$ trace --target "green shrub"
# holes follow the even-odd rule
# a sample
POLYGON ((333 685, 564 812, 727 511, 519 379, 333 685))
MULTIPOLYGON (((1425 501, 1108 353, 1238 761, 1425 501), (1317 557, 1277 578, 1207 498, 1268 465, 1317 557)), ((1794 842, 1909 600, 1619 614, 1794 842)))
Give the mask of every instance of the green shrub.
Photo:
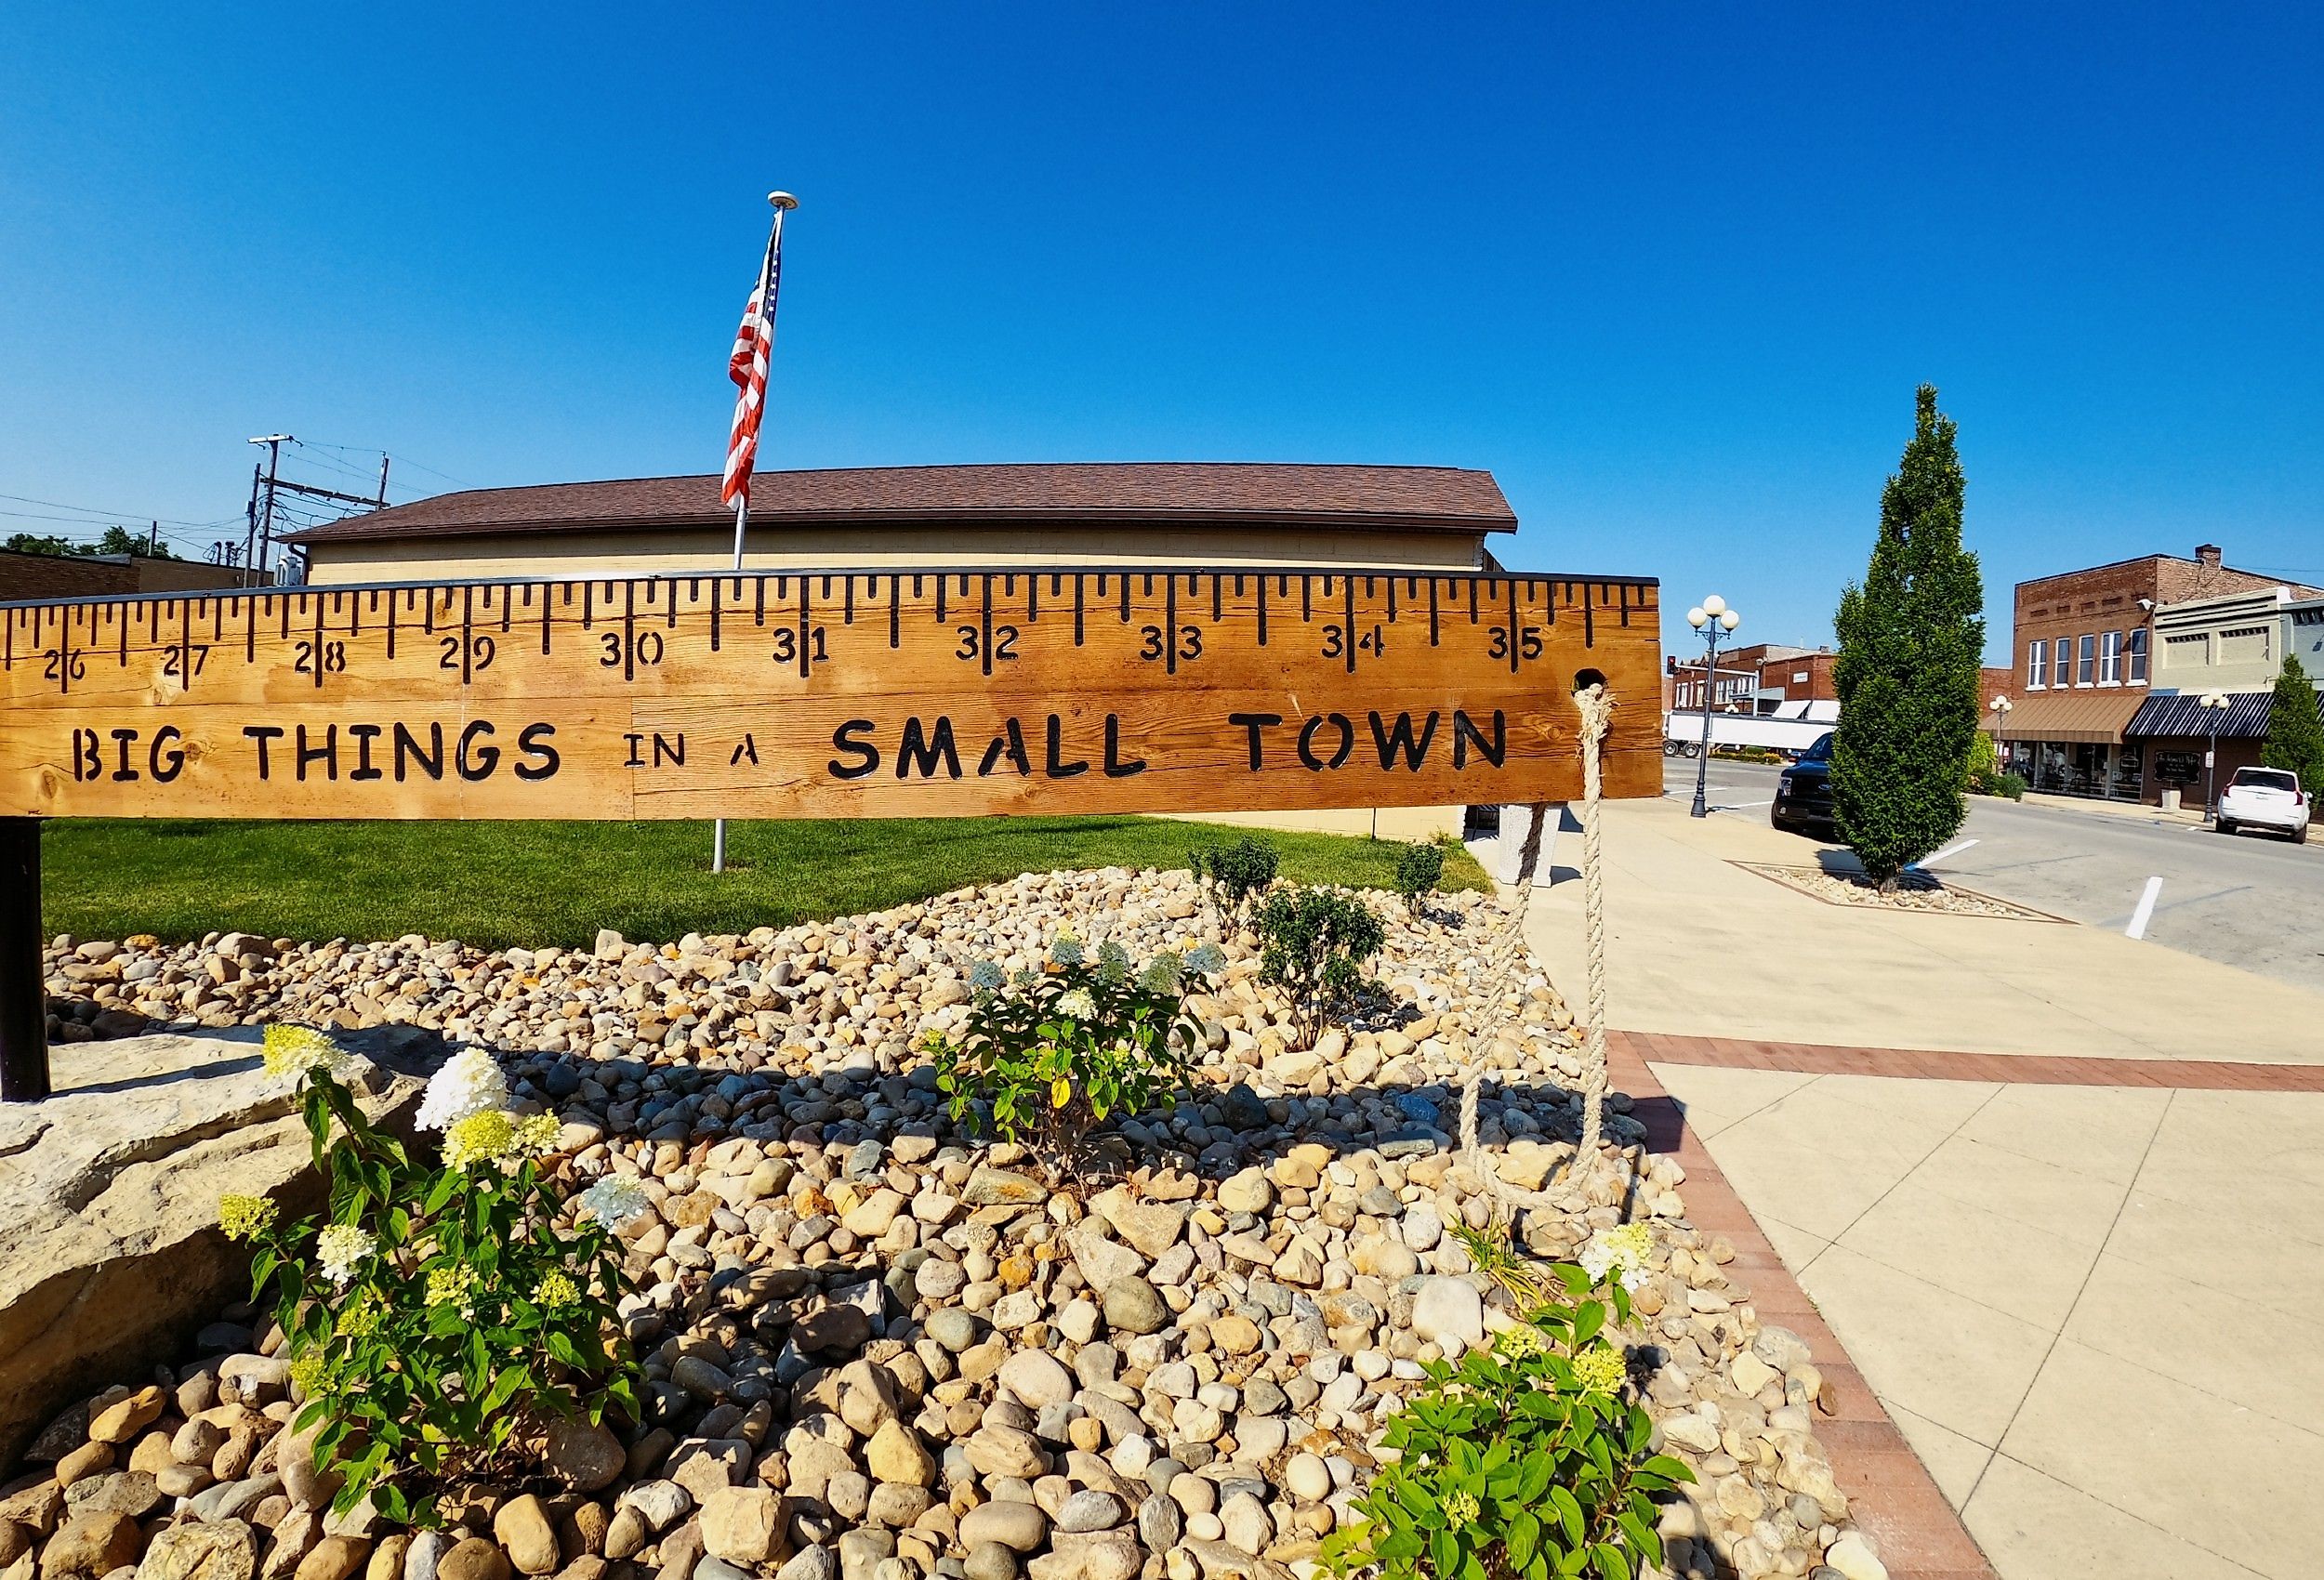
POLYGON ((1256 913, 1255 925, 1261 942, 1261 980, 1285 990, 1289 999, 1296 1031, 1303 1046, 1312 1046, 1327 1017, 1347 1003, 1362 981, 1364 968, 1385 944, 1384 928, 1371 911, 1358 900, 1334 889, 1293 888, 1271 892, 1256 913))
POLYGON ((2262 765, 2296 773, 2304 791, 2312 797, 2324 789, 2324 714, 2320 714, 2317 693, 2296 654, 2286 654, 2274 686, 2262 757, 2262 765))
POLYGON ((1408 844, 1399 852, 1394 877, 1396 890, 1411 904, 1416 905, 1435 889, 1442 877, 1446 856, 1444 848, 1432 843, 1408 844))
POLYGON ((1031 1147, 1056 1173, 1071 1172, 1086 1159, 1091 1128, 1116 1113, 1143 1112, 1183 1088, 1188 1065, 1202 1034, 1200 1023, 1184 1009, 1189 977, 1207 977, 1223 968, 1223 955, 1207 943, 1182 959, 1167 951, 1136 970, 1120 946, 1108 941, 1090 962, 1078 941, 1062 934, 1050 948, 1049 969, 1006 981, 997 966, 982 961, 971 970, 972 1000, 964 1036, 955 1039, 935 1032, 925 1046, 938 1061, 938 1088, 947 1096, 952 1119, 1031 1147))
POLYGON ((1994 769, 1983 769, 1973 771, 1967 787, 1972 794, 2022 800, 2027 787, 2022 776, 1994 769))
POLYGON ((433 1165, 373 1128, 338 1078, 345 1057, 319 1032, 276 1025, 266 1034, 267 1069, 297 1077, 315 1165, 330 1182, 323 1217, 278 1224, 272 1203, 245 1195, 222 1198, 219 1222, 230 1237, 254 1243, 253 1298, 270 1290, 302 1404, 294 1425, 312 1434, 316 1467, 345 1478, 332 1507, 343 1513, 368 1496, 390 1521, 432 1524, 435 1496, 456 1479, 518 1479, 530 1472, 538 1431, 558 1416, 638 1415, 637 1372, 617 1323, 614 1301, 628 1288, 614 1231, 646 1205, 637 1184, 609 1178, 579 1197, 571 1227, 559 1227, 566 1206, 534 1161, 556 1142, 555 1117, 509 1113, 505 1080, 488 1054, 473 1047, 457 1054, 429 1083, 419 1123, 446 1131, 442 1164, 433 1165))
MULTIPOLYGON (((1525 1321, 1459 1360, 1424 1363, 1428 1381, 1389 1422, 1381 1442, 1383 1465, 1353 1507, 1353 1520, 1322 1544, 1323 1566, 1337 1577, 1374 1573, 1383 1580, 1534 1580, 1589 1573, 1604 1580, 1627 1580, 1663 1559, 1654 1499, 1694 1478, 1684 1463, 1650 1452, 1651 1419, 1629 1396, 1625 1352, 1605 1337, 1606 1323, 1630 1318, 1628 1284, 1640 1276, 1645 1225, 1600 1231, 1584 1253, 1585 1266, 1554 1267, 1557 1293, 1533 1308, 1525 1321)), ((1531 1287, 1531 1281, 1502 1279, 1505 1287, 1531 1287)))
POLYGON ((1211 889, 1223 912, 1241 916, 1254 897, 1264 893, 1274 882, 1278 870, 1278 855, 1272 844, 1248 836, 1231 846, 1209 845, 1190 852, 1190 864, 1196 877, 1211 889))

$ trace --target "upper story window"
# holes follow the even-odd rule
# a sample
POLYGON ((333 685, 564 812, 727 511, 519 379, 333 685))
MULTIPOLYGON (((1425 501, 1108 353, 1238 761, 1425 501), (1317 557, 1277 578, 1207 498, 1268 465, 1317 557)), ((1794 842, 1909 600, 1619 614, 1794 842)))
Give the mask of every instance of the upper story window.
POLYGON ((2045 689, 2048 683, 2048 643, 2044 640, 2037 639, 2029 642, 2027 650, 2026 684, 2028 690, 2045 689))
POLYGON ((2163 652, 2163 668, 2173 672, 2208 665, 2210 659, 2208 632, 2172 634, 2166 637, 2163 652))
POLYGON ((2099 684, 2112 686, 2120 683, 2120 662, 2121 632, 2108 631, 2101 634, 2099 684))
POLYGON ((2076 685, 2087 687, 2094 684, 2095 658, 2095 634, 2086 633, 2080 636, 2076 679, 2076 685))
POLYGON ((2129 681, 2134 684, 2145 684, 2148 678, 2148 630, 2141 627, 2129 632, 2129 681))

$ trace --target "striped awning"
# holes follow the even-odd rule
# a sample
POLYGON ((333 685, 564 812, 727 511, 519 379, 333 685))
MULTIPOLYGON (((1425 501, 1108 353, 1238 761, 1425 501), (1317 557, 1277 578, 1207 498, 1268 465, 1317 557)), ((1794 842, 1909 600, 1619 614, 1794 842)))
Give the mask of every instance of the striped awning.
POLYGON ((2224 710, 2202 708, 2199 692, 2148 696, 2131 721, 2125 733, 2133 737, 2209 737, 2215 716, 2220 739, 2256 739, 2266 735, 2271 708, 2272 691, 2225 693, 2228 706, 2224 710))
POLYGON ((2119 744, 2146 697, 2144 691, 2078 690, 2049 694, 2026 695, 2015 699, 1996 732, 2000 740, 2082 744, 2119 744))

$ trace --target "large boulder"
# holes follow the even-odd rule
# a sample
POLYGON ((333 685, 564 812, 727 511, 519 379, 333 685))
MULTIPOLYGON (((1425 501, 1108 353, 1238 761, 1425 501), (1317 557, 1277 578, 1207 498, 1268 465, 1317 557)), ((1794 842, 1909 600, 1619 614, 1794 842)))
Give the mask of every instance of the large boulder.
MULTIPOLYGON (((0 1220, 9 1231, 0 1241, 0 1473, 15 1463, 42 1424, 68 1403, 178 1353, 186 1335, 211 1319, 219 1306, 247 1292, 247 1255, 217 1231, 218 1200, 228 1192, 278 1197, 287 1212, 305 1211, 320 1196, 293 1083, 264 1073, 257 1028, 59 1045, 50 1050, 54 1096, 35 1103, 0 1106, 0 1220)), ((392 1126, 407 1117, 442 1045, 415 1027, 337 1034, 339 1044, 359 1055, 353 1085, 373 1120, 392 1126)))

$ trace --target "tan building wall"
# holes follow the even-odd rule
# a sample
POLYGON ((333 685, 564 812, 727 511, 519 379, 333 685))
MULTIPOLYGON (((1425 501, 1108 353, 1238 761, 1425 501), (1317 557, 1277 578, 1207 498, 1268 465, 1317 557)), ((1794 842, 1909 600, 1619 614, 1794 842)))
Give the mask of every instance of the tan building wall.
MULTIPOLYGON (((773 571, 1029 565, 1347 566, 1394 571, 1464 573, 1486 568, 1482 534, 1383 531, 1303 532, 1225 524, 1167 528, 1116 527, 1100 523, 1083 527, 826 528, 780 527, 748 533, 745 568, 773 571)), ((549 578, 596 573, 649 574, 726 569, 732 561, 731 532, 627 532, 482 534, 312 544, 308 581, 316 586, 447 578, 549 578)))
POLYGON ((2257 691, 2270 689, 2281 669, 2286 625, 2283 612, 2292 594, 2289 586, 2161 606, 2153 614, 2159 662, 2153 683, 2158 691, 2257 691))

